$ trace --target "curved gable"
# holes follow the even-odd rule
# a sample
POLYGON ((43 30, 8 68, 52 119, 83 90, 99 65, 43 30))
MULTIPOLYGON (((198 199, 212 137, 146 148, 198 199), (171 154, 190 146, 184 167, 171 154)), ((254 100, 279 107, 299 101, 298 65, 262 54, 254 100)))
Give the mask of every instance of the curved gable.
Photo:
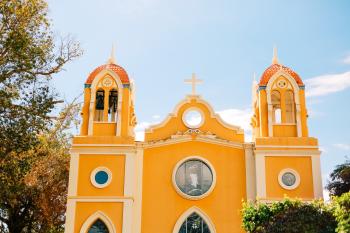
POLYGON ((188 96, 177 105, 172 113, 168 115, 164 121, 156 125, 149 127, 145 132, 145 141, 156 141, 174 138, 189 137, 198 135, 202 136, 206 136, 209 138, 215 138, 238 142, 244 142, 244 135, 243 131, 240 127, 228 124, 229 123, 224 122, 220 116, 214 112, 213 108, 204 100, 198 96, 188 96), (196 109, 202 113, 203 121, 201 125, 197 128, 190 128, 184 123, 183 116, 186 111, 196 109))

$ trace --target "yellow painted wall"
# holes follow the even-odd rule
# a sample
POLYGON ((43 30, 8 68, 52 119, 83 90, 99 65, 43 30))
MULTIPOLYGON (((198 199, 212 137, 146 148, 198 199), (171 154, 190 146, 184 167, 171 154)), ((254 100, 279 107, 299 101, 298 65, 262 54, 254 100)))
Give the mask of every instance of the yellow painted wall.
POLYGON ((123 196, 124 188, 124 179, 125 155, 103 155, 80 155, 79 161, 78 184, 77 194, 80 196, 123 196), (91 183, 90 176, 92 171, 99 166, 107 167, 112 173, 112 180, 110 184, 106 187, 102 189, 94 187, 91 183))
POLYGON ((193 206, 197 206, 205 212, 213 222, 218 233, 234 233, 243 232, 241 229, 241 220, 239 212, 241 208, 241 201, 246 198, 245 158, 243 149, 232 148, 200 142, 186 142, 184 143, 170 145, 154 148, 149 148, 144 150, 142 213, 142 233, 171 233, 178 218, 188 209, 193 206), (214 167, 216 172, 217 178, 216 186, 211 194, 203 199, 194 201, 186 199, 179 195, 174 188, 172 181, 172 175, 175 165, 181 160, 189 156, 195 156, 203 157, 209 161, 214 167), (157 230, 155 232, 155 226, 157 226, 157 230))
POLYGON ((78 202, 76 205, 75 223, 75 227, 74 232, 76 233, 80 233, 80 230, 85 221, 92 215, 96 212, 98 211, 102 211, 113 223, 115 227, 117 232, 120 233, 122 232, 123 212, 123 204, 122 202, 118 203, 106 202, 78 202))
POLYGON ((297 129, 296 124, 277 124, 273 125, 273 133, 274 137, 296 137, 297 135, 297 129))
POLYGON ((312 199, 314 195, 313 191, 312 170, 312 164, 311 157, 307 156, 303 157, 302 156, 298 157, 276 156, 266 156, 265 164, 266 172, 266 190, 267 198, 282 198, 286 195, 293 198, 295 197, 308 199, 312 199), (295 189, 291 190, 287 190, 281 187, 278 181, 278 176, 281 170, 285 169, 290 168, 298 172, 300 176, 300 185, 295 189))

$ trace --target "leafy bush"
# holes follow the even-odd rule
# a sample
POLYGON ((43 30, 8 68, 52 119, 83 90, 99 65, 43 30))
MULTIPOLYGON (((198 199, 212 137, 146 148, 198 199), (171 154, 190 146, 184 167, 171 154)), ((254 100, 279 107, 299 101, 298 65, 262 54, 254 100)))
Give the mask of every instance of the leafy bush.
POLYGON ((334 233, 338 223, 333 215, 333 207, 326 205, 321 201, 315 201, 311 203, 303 202, 299 200, 284 199, 283 201, 275 202, 269 204, 263 203, 259 203, 255 204, 251 203, 244 203, 242 212, 243 218, 243 227, 247 232, 254 233, 301 233, 299 232, 308 233, 334 233))

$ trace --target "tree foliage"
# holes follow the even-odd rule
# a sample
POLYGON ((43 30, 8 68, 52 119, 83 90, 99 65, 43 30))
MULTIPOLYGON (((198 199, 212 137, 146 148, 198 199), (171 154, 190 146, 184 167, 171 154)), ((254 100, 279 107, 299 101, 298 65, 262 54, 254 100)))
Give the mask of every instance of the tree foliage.
POLYGON ((69 163, 69 152, 71 135, 70 131, 71 125, 78 125, 77 116, 80 110, 80 104, 74 102, 67 105, 61 112, 57 118, 53 120, 53 125, 38 136, 38 142, 29 150, 18 153, 13 153, 0 163, 0 169, 7 168, 6 172, 0 173, 0 180, 8 183, 6 187, 10 187, 14 190, 2 190, 1 194, 11 199, 2 204, 0 215, 1 223, 0 228, 1 232, 6 232, 8 228, 10 232, 40 232, 44 233, 51 232, 63 232, 64 218, 67 194, 69 163), (18 218, 17 214, 21 215, 18 218))
POLYGON ((350 191, 350 160, 346 160, 343 164, 337 165, 333 172, 330 175, 330 180, 326 187, 328 191, 329 191, 331 196, 341 196, 342 194, 350 191))
POLYGON ((81 55, 79 44, 69 37, 58 39, 54 38, 51 29, 50 21, 47 16, 48 12, 47 3, 43 0, 0 0, 0 143, 0 228, 2 232, 8 231, 12 233, 29 232, 49 232, 50 226, 59 225, 63 222, 62 205, 58 205, 65 197, 67 162, 67 140, 63 128, 57 128, 57 123, 63 119, 51 120, 50 115, 57 102, 57 96, 49 85, 49 81, 53 75, 61 71, 66 63, 81 55), (62 192, 60 197, 57 192, 62 192), (51 210, 57 207, 57 211, 51 210))
POLYGON ((348 193, 345 193, 339 197, 333 197, 334 213, 335 216, 338 223, 338 225, 335 232, 344 233, 350 232, 350 192, 346 192, 348 193))
POLYGON ((321 201, 315 201, 311 203, 307 203, 296 200, 284 199, 283 201, 270 203, 271 204, 261 203, 254 204, 252 203, 244 203, 242 211, 243 219, 243 227, 247 232, 254 233, 301 233, 299 232, 308 233, 334 233, 337 225, 331 206, 326 205, 321 201))

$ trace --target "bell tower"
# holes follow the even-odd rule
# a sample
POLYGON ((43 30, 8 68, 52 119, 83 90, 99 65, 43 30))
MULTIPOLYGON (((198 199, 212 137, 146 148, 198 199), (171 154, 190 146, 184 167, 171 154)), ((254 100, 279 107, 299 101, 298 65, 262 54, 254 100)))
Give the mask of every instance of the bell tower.
POLYGON ((320 153, 317 139, 309 136, 307 124, 307 112, 305 96, 305 86, 301 78, 296 72, 280 63, 277 56, 277 49, 274 48, 272 63, 263 73, 259 82, 254 84, 253 89, 253 115, 252 119, 253 133, 253 138, 255 145, 256 186, 257 196, 261 199, 276 199, 283 198, 284 195, 305 199, 322 198, 322 188, 320 168, 320 153))
POLYGON ((133 85, 130 81, 127 73, 122 67, 116 64, 114 58, 110 58, 107 63, 98 67, 89 74, 84 86, 84 103, 82 113, 82 117, 81 136, 113 136, 134 141, 134 134, 133 129, 136 124, 136 119, 134 111, 134 104, 133 85))
POLYGON ((84 84, 84 102, 81 114, 82 120, 80 135, 74 137, 72 142, 69 181, 66 224, 65 233, 107 232, 111 233, 122 232, 126 233, 139 232, 139 221, 141 210, 141 189, 136 185, 141 183, 142 151, 136 147, 134 135, 134 127, 136 123, 136 118, 134 110, 134 103, 133 84, 130 80, 126 71, 115 62, 113 52, 107 63, 96 68, 89 75, 84 84))

